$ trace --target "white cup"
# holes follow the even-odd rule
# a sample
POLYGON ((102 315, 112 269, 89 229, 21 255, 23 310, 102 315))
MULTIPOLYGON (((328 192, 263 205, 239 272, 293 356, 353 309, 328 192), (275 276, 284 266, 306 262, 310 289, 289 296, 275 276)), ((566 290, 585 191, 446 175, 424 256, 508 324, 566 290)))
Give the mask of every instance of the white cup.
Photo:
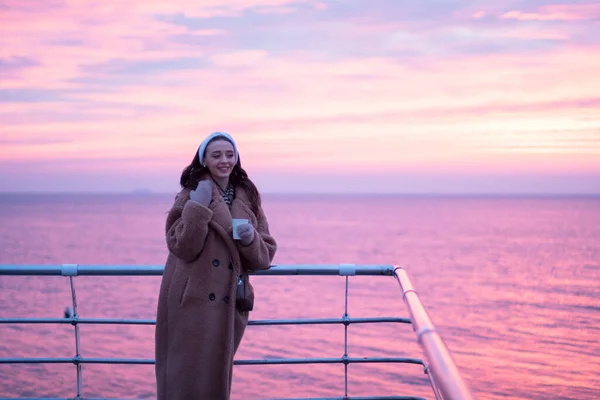
POLYGON ((240 239, 239 234, 238 236, 237 228, 241 225, 248 223, 248 219, 232 219, 233 237, 235 239, 240 239))

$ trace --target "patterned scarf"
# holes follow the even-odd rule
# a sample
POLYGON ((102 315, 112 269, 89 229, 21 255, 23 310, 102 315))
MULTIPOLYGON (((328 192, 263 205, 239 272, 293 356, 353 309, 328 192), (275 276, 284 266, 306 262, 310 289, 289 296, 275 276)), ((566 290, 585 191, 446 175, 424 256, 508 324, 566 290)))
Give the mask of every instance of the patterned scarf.
POLYGON ((234 189, 232 185, 229 185, 226 191, 222 191, 219 186, 219 188, 221 193, 221 195, 226 204, 231 205, 235 194, 234 189))
POLYGON ((230 183, 227 189, 223 190, 217 182, 211 177, 214 183, 217 187, 223 199, 228 206, 232 206, 231 205, 235 196, 235 192, 233 187, 230 183))

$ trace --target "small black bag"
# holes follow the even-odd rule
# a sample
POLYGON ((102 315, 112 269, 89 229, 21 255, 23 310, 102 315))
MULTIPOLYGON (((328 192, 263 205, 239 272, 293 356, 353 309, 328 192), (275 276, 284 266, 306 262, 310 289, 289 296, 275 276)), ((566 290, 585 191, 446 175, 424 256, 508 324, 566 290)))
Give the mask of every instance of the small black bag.
POLYGON ((238 278, 237 284, 236 299, 236 306, 239 311, 252 311, 254 302, 254 294, 251 286, 249 280, 249 275, 243 272, 238 278))

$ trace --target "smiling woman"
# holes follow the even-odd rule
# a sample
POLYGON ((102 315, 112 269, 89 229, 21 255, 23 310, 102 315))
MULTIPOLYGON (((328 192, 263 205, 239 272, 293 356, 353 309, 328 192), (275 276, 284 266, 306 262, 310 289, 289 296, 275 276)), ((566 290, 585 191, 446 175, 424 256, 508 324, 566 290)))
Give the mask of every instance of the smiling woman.
POLYGON ((269 269, 278 246, 270 233, 266 217, 262 209, 258 191, 241 166, 237 147, 232 137, 225 132, 214 132, 202 142, 190 165, 184 169, 180 181, 182 187, 166 220, 166 240, 169 253, 159 294, 156 327, 156 371, 158 399, 229 399, 232 380, 233 359, 241 342, 254 301, 254 290, 249 281, 248 271, 269 269))

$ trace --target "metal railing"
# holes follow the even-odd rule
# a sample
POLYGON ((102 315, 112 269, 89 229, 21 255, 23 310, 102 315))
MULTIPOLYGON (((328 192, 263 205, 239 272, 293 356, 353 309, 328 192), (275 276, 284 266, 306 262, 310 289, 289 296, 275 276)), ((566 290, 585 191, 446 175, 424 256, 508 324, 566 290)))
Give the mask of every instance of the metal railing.
MULTIPOLYGON (((430 382, 436 400, 470 400, 474 398, 464 381, 447 347, 440 336, 412 285, 406 272, 400 267, 389 265, 320 264, 322 265, 273 265, 269 270, 257 271, 252 275, 284 276, 289 275, 337 275, 345 277, 345 308, 342 318, 306 319, 250 320, 248 326, 293 325, 323 325, 344 324, 344 355, 339 358, 300 358, 235 360, 233 365, 338 364, 344 364, 344 396, 337 398, 341 400, 396 399, 422 399, 414 396, 360 397, 348 397, 348 365, 366 363, 400 363, 421 365, 430 382), (398 357, 354 358, 348 356, 348 326, 352 324, 369 324, 372 323, 411 323, 416 333, 417 339, 427 358, 428 364, 417 358, 398 357), (350 318, 348 314, 348 280, 350 276, 394 276, 402 289, 403 299, 409 310, 411 318, 386 317, 376 318, 350 318)), ((154 359, 98 358, 81 357, 79 325, 92 324, 154 325, 157 321, 146 319, 79 318, 74 281, 74 276, 157 276, 162 275, 164 267, 160 265, 139 266, 123 265, 88 265, 64 264, 62 265, 0 265, 0 275, 39 276, 65 276, 69 278, 72 302, 72 311, 65 312, 65 318, 0 318, 0 324, 70 324, 74 326, 75 340, 75 356, 71 358, 0 358, 0 364, 75 364, 77 373, 76 399, 83 399, 83 383, 82 364, 154 364, 154 359)))

